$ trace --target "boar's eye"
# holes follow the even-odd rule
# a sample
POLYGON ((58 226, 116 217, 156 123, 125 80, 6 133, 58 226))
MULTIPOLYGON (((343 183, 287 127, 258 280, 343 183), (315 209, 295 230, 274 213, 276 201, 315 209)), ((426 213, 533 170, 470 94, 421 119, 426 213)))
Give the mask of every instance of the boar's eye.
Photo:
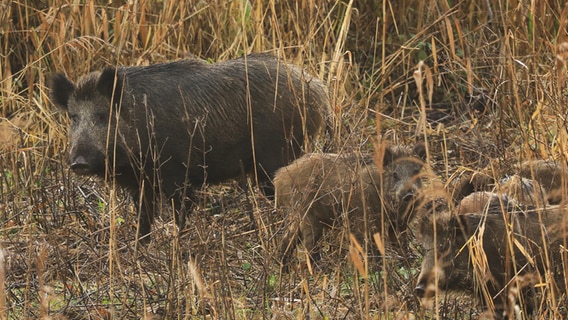
POLYGON ((71 120, 71 125, 76 125, 79 121, 79 115, 77 114, 69 114, 70 122, 71 120))
POLYGON ((108 122, 108 114, 106 113, 97 113, 95 116, 95 120, 97 124, 102 125, 106 125, 108 122))
POLYGON ((449 249, 450 247, 450 241, 448 240, 444 240, 446 241, 440 241, 442 242, 438 243, 438 249, 437 247, 438 252, 442 253, 446 253, 449 249))

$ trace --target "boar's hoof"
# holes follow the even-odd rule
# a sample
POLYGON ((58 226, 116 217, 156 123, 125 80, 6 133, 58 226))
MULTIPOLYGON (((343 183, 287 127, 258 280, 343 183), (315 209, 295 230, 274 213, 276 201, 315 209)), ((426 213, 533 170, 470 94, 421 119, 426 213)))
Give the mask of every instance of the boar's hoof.
POLYGON ((426 287, 424 283, 419 283, 416 287, 415 289, 415 293, 419 298, 423 298, 425 294, 426 287))
POLYGON ((77 156, 73 161, 70 166, 73 171, 80 174, 82 173, 86 173, 88 172, 90 167, 86 159, 82 156, 77 156))

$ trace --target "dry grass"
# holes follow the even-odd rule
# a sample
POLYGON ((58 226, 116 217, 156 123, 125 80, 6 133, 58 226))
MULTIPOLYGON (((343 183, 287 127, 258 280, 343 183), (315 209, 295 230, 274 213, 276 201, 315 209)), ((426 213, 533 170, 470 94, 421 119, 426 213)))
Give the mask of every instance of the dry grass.
MULTIPOLYGON (((281 218, 272 209, 272 203, 253 191, 246 193, 234 183, 202 191, 203 208, 190 218, 192 229, 178 242, 169 213, 164 212, 155 227, 154 239, 148 248, 137 246, 134 240, 135 214, 125 194, 96 180, 71 175, 65 165, 67 116, 57 113, 48 99, 46 81, 52 71, 64 72, 72 79, 107 65, 138 65, 189 57, 218 61, 251 52, 268 51, 280 54, 289 62, 302 65, 329 83, 335 115, 335 149, 369 151, 378 130, 382 140, 405 144, 418 139, 428 140, 430 165, 445 182, 459 166, 476 170, 490 166, 498 177, 503 169, 527 159, 554 158, 566 163, 568 152, 567 110, 568 10, 561 1, 464 1, 460 2, 403 0, 399 1, 248 1, 99 1, 17 0, 0 3, 0 211, 0 319, 43 318, 65 319, 156 318, 173 319, 202 318, 383 318, 387 319, 440 318, 470 319, 480 312, 463 296, 440 296, 437 312, 424 311, 413 294, 418 257, 414 248, 406 257, 382 257, 380 270, 361 278, 349 262, 327 261, 333 271, 311 275, 303 269, 283 275, 273 255, 281 218), (253 216, 259 229, 247 229, 253 216)), ((544 309, 539 318, 553 317, 558 309, 544 309)))

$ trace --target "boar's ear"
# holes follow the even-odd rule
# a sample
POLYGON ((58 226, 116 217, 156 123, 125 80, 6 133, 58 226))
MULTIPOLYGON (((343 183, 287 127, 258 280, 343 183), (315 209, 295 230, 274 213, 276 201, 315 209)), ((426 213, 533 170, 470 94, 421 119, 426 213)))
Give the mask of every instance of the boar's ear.
POLYGON ((56 73, 51 76, 50 83, 50 97, 54 104, 58 107, 66 111, 68 107, 68 102, 71 95, 76 89, 75 84, 63 75, 64 74, 56 73))
POLYGON ((124 76, 120 69, 110 66, 104 68, 101 73, 97 82, 96 87, 98 92, 110 99, 110 98, 114 97, 114 101, 120 101, 121 96, 122 92, 122 87, 124 76))
POLYGON ((430 215, 424 214, 419 217, 419 222, 417 225, 417 233, 418 237, 422 237, 426 234, 428 230, 431 230, 432 220, 430 215))
POLYGON ((459 215, 455 215, 451 218, 450 225, 451 229, 457 231, 456 235, 462 234, 460 232, 462 231, 467 234, 470 227, 470 223, 469 223, 467 214, 457 214, 459 215))
POLYGON ((383 162, 382 164, 384 168, 385 167, 392 163, 394 160, 395 154, 393 151, 391 146, 390 145, 386 145, 388 146, 384 147, 383 162))
POLYGON ((424 143, 422 142, 417 142, 413 148, 413 152, 415 156, 424 161, 426 161, 426 148, 424 143))

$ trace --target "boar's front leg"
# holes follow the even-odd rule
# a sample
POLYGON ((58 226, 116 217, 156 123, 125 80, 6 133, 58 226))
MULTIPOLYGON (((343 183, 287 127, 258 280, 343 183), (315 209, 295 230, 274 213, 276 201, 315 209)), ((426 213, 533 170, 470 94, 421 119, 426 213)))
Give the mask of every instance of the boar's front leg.
MULTIPOLYGON (((142 194, 139 189, 138 189, 131 193, 138 213, 138 221, 139 225, 138 230, 138 240, 143 243, 149 242, 150 238, 151 225, 153 224, 155 215, 161 207, 161 203, 160 199, 161 193, 150 186, 145 186, 142 194)), ((170 196, 167 197, 175 210, 175 221, 180 230, 184 229, 187 212, 191 210, 193 206, 191 187, 175 190, 171 192, 166 191, 165 193, 170 196)))
POLYGON ((157 197, 155 191, 150 187, 144 187, 144 191, 141 193, 139 188, 131 191, 131 195, 133 199, 134 204, 138 214, 138 235, 137 240, 143 243, 147 243, 151 240, 150 236, 151 226, 154 220, 154 212, 156 208, 156 203, 157 197))
POLYGON ((312 263, 317 263, 321 258, 321 254, 320 249, 317 245, 317 243, 323 236, 323 230, 326 222, 318 220, 318 215, 317 214, 312 217, 306 217, 301 223, 300 230, 302 243, 304 247, 308 253, 312 263))
POLYGON ((173 183, 171 187, 167 186, 163 186, 164 192, 169 200, 169 204, 173 205, 175 212, 174 218, 177 225, 180 233, 181 233, 185 226, 187 214, 193 210, 194 203, 193 194, 193 190, 190 185, 186 184, 182 187, 177 188, 173 187, 173 183))

